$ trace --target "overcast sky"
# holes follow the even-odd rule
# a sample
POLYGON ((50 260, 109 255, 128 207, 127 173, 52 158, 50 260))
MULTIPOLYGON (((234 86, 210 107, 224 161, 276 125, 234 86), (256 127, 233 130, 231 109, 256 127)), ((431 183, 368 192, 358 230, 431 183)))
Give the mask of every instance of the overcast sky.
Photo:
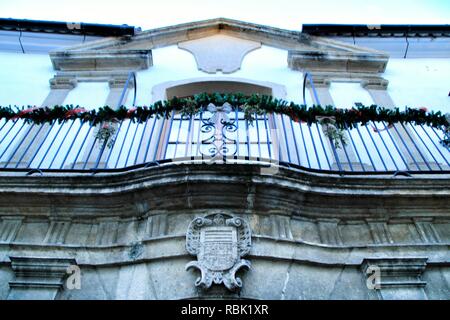
POLYGON ((147 29, 180 23, 219 17, 231 18, 290 29, 300 30, 302 23, 398 24, 450 24, 450 0, 306 0, 158 0, 114 0, 0 0, 0 17, 9 18, 31 19, 133 25, 147 29))

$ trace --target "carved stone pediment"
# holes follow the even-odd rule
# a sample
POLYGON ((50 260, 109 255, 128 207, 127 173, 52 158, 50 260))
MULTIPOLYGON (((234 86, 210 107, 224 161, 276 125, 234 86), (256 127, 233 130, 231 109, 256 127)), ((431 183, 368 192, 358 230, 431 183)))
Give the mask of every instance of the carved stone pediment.
POLYGON ((195 285, 203 289, 208 289, 213 284, 224 284, 229 291, 234 291, 242 287, 242 280, 236 276, 236 272, 243 267, 250 269, 251 265, 249 261, 241 258, 249 253, 251 246, 251 230, 248 224, 244 219, 225 214, 214 214, 204 217, 196 217, 189 225, 186 236, 186 248, 189 253, 197 256, 197 261, 191 261, 186 266, 186 270, 193 268, 197 269, 201 272, 201 276, 196 280, 195 285))
POLYGON ((137 70, 149 68, 153 64, 151 50, 172 45, 176 45, 193 53, 197 61, 199 69, 209 73, 215 73, 218 69, 225 73, 230 73, 239 69, 243 57, 250 51, 265 45, 288 51, 288 65, 291 69, 298 70, 307 69, 311 71, 380 73, 385 70, 389 56, 383 52, 321 37, 313 36, 297 31, 288 30, 223 18, 188 23, 144 31, 129 37, 112 37, 86 43, 49 53, 55 70, 66 71, 97 71, 137 70), (220 59, 216 57, 223 55, 220 59))

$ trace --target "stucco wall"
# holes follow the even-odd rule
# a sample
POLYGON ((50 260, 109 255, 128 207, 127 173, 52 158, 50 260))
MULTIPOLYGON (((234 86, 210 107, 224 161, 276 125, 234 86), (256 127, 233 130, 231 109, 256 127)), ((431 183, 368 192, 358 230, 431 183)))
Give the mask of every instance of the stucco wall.
POLYGON ((37 258, 73 260, 81 270, 81 290, 60 289, 59 299, 174 299, 219 297, 269 299, 393 299, 413 298, 449 299, 449 221, 445 205, 450 189, 448 175, 440 179, 417 178, 365 177, 314 174, 298 170, 282 168, 273 176, 259 174, 262 167, 250 165, 168 165, 113 174, 33 176, 13 175, 0 178, 0 299, 12 298, 8 284, 21 276, 20 267, 14 264, 14 258, 27 257, 30 275, 24 282, 53 279, 57 276, 44 267, 45 272, 32 272, 44 264, 37 258), (241 293, 230 293, 221 285, 204 292, 194 286, 199 272, 185 269, 186 263, 197 259, 186 252, 186 233, 193 218, 218 213, 227 214, 243 218, 248 222, 252 233, 251 251, 244 257, 252 263, 252 270, 239 272, 243 285, 241 293), (382 297, 367 287, 364 263, 368 258, 379 262, 390 259, 396 273, 386 275, 386 288, 382 288, 382 297), (409 262, 425 259, 424 265, 409 262), (390 279, 398 284, 392 289, 390 279), (420 191, 420 201, 415 195, 420 191))
MULTIPOLYGON (((386 71, 383 76, 390 81, 388 91, 397 106, 426 107, 432 110, 450 111, 450 96, 448 98, 450 78, 450 59, 390 59, 386 71)), ((0 87, 0 104, 35 105, 42 103, 50 90, 48 81, 54 74, 49 57, 45 54, 21 54, 0 52, 0 87)), ((222 79, 231 78, 245 78, 260 81, 271 81, 285 86, 287 93, 286 99, 302 103, 302 76, 300 72, 290 70, 287 65, 287 51, 266 46, 261 48, 249 53, 244 59, 240 70, 230 75, 217 74, 213 76, 222 79)), ((149 104, 153 101, 152 94, 152 87, 163 82, 211 76, 198 70, 193 54, 173 46, 153 50, 153 57, 154 65, 146 70, 138 72, 137 77, 138 92, 136 104, 141 105, 149 104)), ((70 92, 64 103, 69 104, 79 104, 88 107, 95 107, 102 106, 106 100, 109 89, 106 82, 100 83, 79 83, 75 89, 70 92)), ((351 103, 360 102, 366 104, 373 103, 370 97, 359 84, 339 83, 332 83, 330 90, 336 105, 340 107, 348 107, 351 103)), ((128 95, 126 104, 130 105, 132 101, 132 95, 128 95)), ((312 103, 311 97, 307 95, 308 104, 312 103)))

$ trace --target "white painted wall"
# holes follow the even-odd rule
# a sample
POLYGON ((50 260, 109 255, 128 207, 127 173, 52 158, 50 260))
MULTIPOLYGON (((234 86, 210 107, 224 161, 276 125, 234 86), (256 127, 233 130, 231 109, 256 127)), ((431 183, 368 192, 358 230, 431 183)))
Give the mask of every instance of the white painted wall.
MULTIPOLYGON (((220 79, 235 78, 244 78, 261 81, 268 81, 277 83, 285 86, 287 90, 287 99, 290 100, 300 101, 302 94, 302 73, 290 70, 287 66, 287 51, 264 46, 260 49, 250 52, 244 59, 240 70, 231 74, 225 74, 219 73, 212 75, 198 70, 195 60, 192 54, 186 51, 178 49, 177 46, 170 46, 164 48, 153 50, 153 58, 154 66, 150 69, 138 72, 137 79, 138 88, 137 103, 139 105, 152 103, 153 99, 151 90, 153 86, 163 82, 194 78, 215 76, 220 79)), ((127 103, 131 103, 133 95, 129 95, 127 103)))
POLYGON ((104 106, 109 91, 109 87, 107 82, 82 82, 77 84, 77 85, 74 89, 70 91, 63 104, 73 104, 74 106, 78 105, 87 109, 93 109, 104 106))
POLYGON ((39 106, 44 100, 50 91, 49 83, 49 79, 53 77, 54 71, 48 54, 28 54, 0 52, 0 105, 35 105, 39 106))
MULTIPOLYGON (((390 59, 384 77, 390 81, 388 91, 398 106, 420 107, 425 106, 432 110, 450 111, 450 59, 390 59)), ((50 89, 48 80, 55 75, 48 55, 12 53, 0 52, 0 105, 40 105, 48 94, 50 89)), ((264 46, 262 48, 249 53, 243 61, 241 70, 229 75, 219 73, 212 76, 222 79, 230 78, 246 78, 261 81, 268 81, 277 83, 285 86, 287 91, 287 99, 302 103, 302 73, 287 68, 287 51, 264 46)), ((152 93, 152 87, 162 82, 211 76, 198 70, 193 56, 188 52, 179 49, 175 46, 153 50, 154 66, 137 74, 138 93, 137 98, 137 105, 149 104, 153 102, 152 93)), ((103 105, 109 90, 106 82, 102 83, 81 83, 69 94, 64 103, 69 104, 78 104, 87 107, 98 107, 103 105)), ((369 94, 357 84, 332 83, 330 90, 336 105, 340 107, 349 107, 355 102, 372 103, 369 94)), ((129 94, 126 104, 131 105, 133 95, 129 94)), ((307 103, 312 104, 311 97, 307 93, 307 103)))
POLYGON ((416 107, 426 107, 430 110, 441 110, 444 112, 450 112, 450 59, 390 59, 384 77, 390 81, 388 91, 397 106, 401 107, 405 106, 416 107))
POLYGON ((333 99, 335 106, 339 108, 345 108, 345 109, 353 107, 355 103, 359 102, 365 105, 369 105, 373 104, 373 100, 367 90, 366 90, 358 83, 350 83, 332 82, 330 85, 330 93, 333 99))

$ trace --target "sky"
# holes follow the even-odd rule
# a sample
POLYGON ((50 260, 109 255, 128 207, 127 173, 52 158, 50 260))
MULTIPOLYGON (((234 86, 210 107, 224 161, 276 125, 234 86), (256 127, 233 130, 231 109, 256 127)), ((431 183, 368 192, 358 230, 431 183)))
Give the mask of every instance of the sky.
POLYGON ((126 24, 142 28, 143 30, 181 23, 220 17, 224 17, 289 29, 296 30, 301 30, 301 25, 309 23, 370 24, 450 24, 450 0, 306 0, 161 0, 157 1, 149 0, 71 0, 0 0, 0 17, 5 18, 33 19, 44 20, 114 24, 126 24))

